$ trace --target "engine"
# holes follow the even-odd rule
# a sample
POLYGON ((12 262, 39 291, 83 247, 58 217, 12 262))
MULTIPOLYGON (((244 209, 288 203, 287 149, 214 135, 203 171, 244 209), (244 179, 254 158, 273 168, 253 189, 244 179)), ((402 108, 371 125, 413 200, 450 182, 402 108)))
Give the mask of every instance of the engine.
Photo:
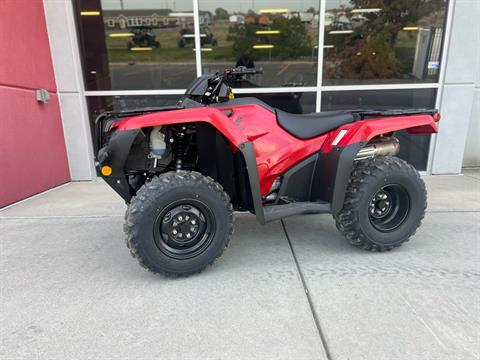
POLYGON ((152 128, 148 137, 149 145, 149 149, 148 158, 153 161, 152 167, 152 171, 156 174, 166 171, 180 170, 184 169, 189 170, 195 169, 196 165, 196 132, 195 125, 177 125, 175 126, 159 126, 152 128))

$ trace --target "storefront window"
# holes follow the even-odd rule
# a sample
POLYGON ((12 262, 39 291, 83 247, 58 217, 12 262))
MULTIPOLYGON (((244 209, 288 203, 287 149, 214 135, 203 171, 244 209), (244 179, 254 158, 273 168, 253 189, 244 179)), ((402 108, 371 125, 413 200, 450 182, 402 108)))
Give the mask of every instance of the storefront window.
POLYGON ((99 114, 105 111, 117 111, 117 112, 129 110, 150 108, 175 105, 181 97, 178 95, 157 95, 143 96, 130 95, 126 96, 103 96, 87 97, 87 105, 89 109, 90 116, 90 127, 92 131, 92 136, 94 136, 94 132, 95 126, 94 121, 99 114))
POLYGON ((438 82, 446 9, 446 0, 327 0, 326 7, 324 37, 323 85, 380 84, 438 82))
POLYGON ((317 82, 319 5, 319 0, 283 0, 279 1, 267 0, 241 0, 237 1, 199 0, 203 73, 210 73, 223 70, 224 68, 241 65, 251 68, 263 68, 264 74, 249 77, 232 85, 238 88, 243 88, 295 86, 315 86, 317 82))
MULTIPOLYGON (((326 92, 322 92, 322 111, 327 111, 357 109, 390 109, 423 108, 434 108, 435 104, 436 89, 417 89, 413 90, 391 90, 369 91, 348 91, 326 92)), ((413 165, 419 170, 426 170, 430 138, 430 135, 410 135, 405 131, 401 131, 394 134, 400 141, 400 152, 399 156, 413 165)))
POLYGON ((254 94, 245 94, 237 95, 237 97, 253 97, 257 98, 271 106, 287 112, 299 114, 306 113, 310 113, 315 112, 316 108, 316 93, 310 93, 278 93, 268 94, 264 93, 254 94))
POLYGON ((82 44, 85 82, 87 90, 128 90, 151 89, 185 89, 191 81, 196 78, 195 54, 193 50, 193 2, 189 0, 160 1, 113 0, 76 0, 80 40, 82 44))
MULTIPOLYGON (((438 82, 448 0, 240 0, 236 1, 198 0, 201 67, 204 74, 214 73, 235 66, 262 69, 263 73, 232 80, 231 84, 234 89, 249 88, 252 94, 236 94, 237 97, 256 97, 274 107, 293 113, 308 113, 316 111, 316 92, 290 91, 296 87, 317 87, 317 71, 322 73, 322 85, 332 90, 338 85, 388 85, 438 82), (319 30, 324 32, 322 69, 318 69, 319 30), (325 1, 326 10, 323 29, 319 29, 321 1, 325 1), (266 87, 288 87, 287 92, 264 92, 266 87)), ((185 89, 197 76, 193 4, 195 0, 74 0, 76 5, 79 37, 83 61, 86 90, 160 90, 185 89)), ((366 90, 358 91, 326 91, 319 87, 322 111, 362 108, 403 108, 434 107, 437 89, 366 90)), ((87 97, 92 120, 101 110, 122 110, 175 104, 180 95, 146 96, 124 96, 87 97)), ((418 135, 411 137, 399 131, 402 148, 400 155, 421 170, 426 169, 430 136, 418 135)))

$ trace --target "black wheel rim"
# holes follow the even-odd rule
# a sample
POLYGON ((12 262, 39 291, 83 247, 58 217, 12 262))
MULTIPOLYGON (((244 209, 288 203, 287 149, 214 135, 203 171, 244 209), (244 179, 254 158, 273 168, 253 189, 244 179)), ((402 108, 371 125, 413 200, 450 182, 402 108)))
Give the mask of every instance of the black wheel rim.
POLYGON ((402 225, 405 221, 410 211, 410 198, 407 191, 403 186, 396 184, 391 184, 383 187, 375 193, 368 205, 368 213, 370 222, 375 229, 382 232, 392 232, 402 225))
POLYGON ((210 244, 213 238, 215 230, 215 219, 212 212, 203 202, 193 199, 176 201, 165 208, 157 217, 154 224, 154 237, 157 247, 166 255, 172 258, 180 260, 188 259, 196 256, 203 252, 210 244))

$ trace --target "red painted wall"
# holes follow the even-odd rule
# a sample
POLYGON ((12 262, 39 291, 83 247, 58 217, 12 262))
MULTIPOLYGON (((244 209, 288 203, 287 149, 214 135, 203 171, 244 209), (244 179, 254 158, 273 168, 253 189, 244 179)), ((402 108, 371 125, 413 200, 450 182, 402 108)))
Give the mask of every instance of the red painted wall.
POLYGON ((0 207, 7 205, 70 180, 59 105, 46 27, 42 0, 0 0, 0 177, 0 207), (35 90, 42 88, 50 92, 50 103, 44 104, 36 101, 35 90))

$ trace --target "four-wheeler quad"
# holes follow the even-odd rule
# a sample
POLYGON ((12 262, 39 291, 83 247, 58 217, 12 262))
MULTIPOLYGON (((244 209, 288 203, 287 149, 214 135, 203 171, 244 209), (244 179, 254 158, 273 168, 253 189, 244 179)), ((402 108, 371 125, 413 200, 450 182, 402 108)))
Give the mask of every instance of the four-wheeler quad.
MULTIPOLYGON (((184 48, 188 44, 194 45, 195 41, 194 38, 194 28, 186 28, 181 30, 180 31, 181 38, 177 43, 179 48, 184 48)), ((215 38, 213 34, 208 27, 204 26, 200 30, 201 34, 200 35, 201 46, 208 44, 214 47, 218 45, 218 41, 215 38)))
POLYGON ((135 27, 131 29, 133 35, 132 40, 128 42, 127 46, 129 50, 135 47, 154 47, 159 48, 161 43, 156 40, 156 36, 153 31, 152 27, 146 26, 138 26, 140 27, 135 27))
POLYGON ((153 272, 174 276, 199 272, 221 255, 233 232, 234 211, 250 211, 261 224, 298 214, 315 213, 332 213, 339 230, 354 246, 367 250, 383 251, 398 247, 412 236, 421 223, 426 207, 426 188, 417 171, 409 164, 395 156, 399 150, 399 141, 391 134, 404 128, 411 134, 436 133, 439 114, 433 109, 375 111, 359 110, 298 115, 277 110, 255 98, 235 99, 227 80, 258 72, 254 69, 235 68, 213 75, 205 75, 194 81, 176 106, 120 112, 106 112, 97 117, 97 166, 104 179, 128 204, 124 228, 131 253, 145 267, 153 272))

